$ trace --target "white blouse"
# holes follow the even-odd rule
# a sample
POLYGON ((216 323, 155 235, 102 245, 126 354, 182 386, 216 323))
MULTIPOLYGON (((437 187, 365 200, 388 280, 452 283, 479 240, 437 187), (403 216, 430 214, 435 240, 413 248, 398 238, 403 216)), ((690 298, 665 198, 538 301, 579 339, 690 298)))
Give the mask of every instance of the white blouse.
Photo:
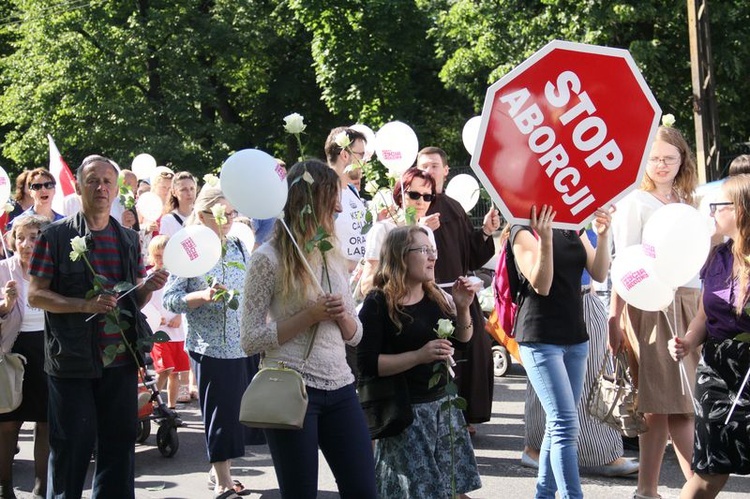
MULTIPOLYGON (((315 301, 312 297, 305 303, 294 304, 280 299, 284 292, 277 250, 268 241, 253 252, 248 265, 243 296, 241 328, 241 346, 248 355, 264 351, 266 367, 279 361, 301 373, 307 386, 328 391, 339 389, 354 382, 354 376, 346 361, 345 344, 356 346, 362 338, 362 326, 356 313, 348 284, 348 276, 343 259, 332 256, 328 257, 332 293, 342 295, 346 311, 356 321, 357 327, 354 336, 346 342, 342 339, 340 327, 333 321, 320 321, 311 353, 303 367, 302 362, 311 332, 307 330, 281 346, 278 341, 277 323, 294 315, 311 305, 315 301)), ((310 265, 318 279, 322 273, 322 262, 310 265)))

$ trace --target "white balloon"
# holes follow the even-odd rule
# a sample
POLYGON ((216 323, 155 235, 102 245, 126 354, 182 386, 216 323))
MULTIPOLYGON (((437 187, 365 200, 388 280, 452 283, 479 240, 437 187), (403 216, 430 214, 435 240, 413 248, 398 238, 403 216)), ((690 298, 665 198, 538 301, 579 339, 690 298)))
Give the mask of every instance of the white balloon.
POLYGON ((163 257, 165 266, 170 273, 183 278, 197 277, 206 273, 216 265, 221 256, 221 243, 217 234, 208 227, 201 225, 189 225, 174 234, 169 240, 165 248, 163 257))
POLYGON ((131 169, 138 179, 150 179, 153 172, 157 168, 157 163, 154 157, 147 153, 143 153, 136 156, 131 163, 131 169))
POLYGON ((452 178, 445 188, 445 194, 450 197, 459 202, 463 208, 467 213, 471 211, 477 203, 480 196, 479 183, 473 176, 466 174, 460 174, 452 178))
POLYGON ((704 215, 690 205, 679 203, 672 203, 659 208, 649 219, 643 228, 642 243, 645 253, 654 259, 654 270, 659 278, 667 284, 674 288, 684 285, 694 278, 706 261, 711 245, 711 232, 704 215))
POLYGON ((633 245, 618 251, 611 267, 611 277, 614 291, 629 304, 639 309, 647 311, 659 311, 667 308, 674 298, 674 289, 656 276, 653 266, 654 260, 645 254, 642 245, 633 245))
POLYGON ((136 205, 137 212, 144 217, 144 219, 151 221, 155 221, 159 219, 162 214, 163 207, 163 203, 160 197, 154 193, 150 192, 143 192, 138 198, 136 205))
POLYGON ((234 221, 227 235, 235 237, 242 241, 247 249, 247 251, 252 252, 254 247, 255 241, 255 235, 250 227, 244 223, 234 221))
POLYGON ((223 163, 220 174, 220 181, 224 195, 241 214, 251 218, 267 219, 276 217, 282 212, 287 200, 288 188, 286 170, 278 164, 277 160, 265 152, 255 149, 244 149, 233 154, 223 163))
POLYGON ((12 185, 9 177, 6 171, 0 166, 0 210, 7 203, 10 197, 12 185))
POLYGON ((468 153, 473 156, 476 143, 478 136, 481 123, 481 116, 475 116, 468 120, 465 124, 462 131, 462 141, 468 153))
POLYGON ((419 146, 417 137, 413 129, 404 123, 399 121, 394 121, 388 123, 379 129, 376 135, 375 143, 377 156, 381 163, 395 176, 399 176, 410 167, 414 164, 419 150, 419 146))
POLYGON ((365 154, 363 159, 365 162, 370 160, 375 152, 376 137, 374 132, 367 126, 359 123, 348 127, 365 135, 366 140, 365 147, 365 154))

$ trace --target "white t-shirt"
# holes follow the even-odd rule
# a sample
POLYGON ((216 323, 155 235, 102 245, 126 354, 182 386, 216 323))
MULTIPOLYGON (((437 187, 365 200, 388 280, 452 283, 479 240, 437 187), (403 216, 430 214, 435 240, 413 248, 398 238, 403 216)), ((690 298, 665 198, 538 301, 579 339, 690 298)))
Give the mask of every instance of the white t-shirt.
MULTIPOLYGON (((615 250, 615 258, 617 252, 629 246, 642 244, 642 234, 646 223, 657 210, 666 205, 648 192, 639 189, 632 192, 616 204, 616 210, 613 215, 612 228, 613 242, 615 250)), ((700 288, 700 277, 696 274, 689 282, 681 287, 700 288)))
MULTIPOLYGON (((43 331, 45 322, 44 311, 40 308, 31 307, 28 301, 28 297, 26 297, 23 307, 24 307, 21 325, 18 330, 24 332, 43 331)), ((29 283, 30 281, 26 280, 26 288, 28 291, 29 283)))
POLYGON ((343 255, 349 260, 358 261, 364 256, 366 237, 362 233, 362 228, 366 223, 365 218, 367 210, 365 202, 347 186, 341 190, 341 202, 342 212, 338 214, 335 223, 336 236, 339 241, 343 255))
POLYGON ((184 217, 178 213, 174 210, 169 213, 162 216, 160 222, 160 228, 159 230, 160 234, 166 235, 170 237, 182 229, 184 224, 187 217, 184 217), (182 223, 179 222, 175 216, 176 215, 182 219, 182 223))

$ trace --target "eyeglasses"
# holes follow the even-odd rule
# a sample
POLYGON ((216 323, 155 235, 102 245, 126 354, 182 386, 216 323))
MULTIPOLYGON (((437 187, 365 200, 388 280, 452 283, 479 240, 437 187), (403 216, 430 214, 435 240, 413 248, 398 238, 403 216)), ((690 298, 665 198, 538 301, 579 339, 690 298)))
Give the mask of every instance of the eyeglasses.
POLYGON ((667 166, 675 166, 679 164, 681 159, 680 156, 665 156, 663 157, 648 157, 648 163, 652 166, 656 166, 663 162, 667 166))
POLYGON ((418 252, 425 256, 438 258, 437 257, 438 252, 437 249, 431 246, 424 245, 416 248, 410 248, 406 251, 411 252, 418 252))
POLYGON ((43 188, 49 190, 54 189, 56 185, 56 182, 52 181, 47 181, 49 182, 39 183, 33 183, 29 185, 29 189, 36 191, 40 190, 43 188))
POLYGON ((410 199, 415 200, 419 200, 420 198, 424 199, 425 202, 431 202, 433 201, 435 196, 433 194, 427 193, 421 193, 414 191, 407 191, 406 193, 410 199))
POLYGON ((709 206, 710 214, 713 215, 716 213, 718 207, 725 206, 730 206, 734 204, 733 202, 717 202, 715 203, 709 203, 709 206))
POLYGON ((365 151, 360 152, 356 151, 351 151, 351 155, 352 154, 359 157, 360 159, 364 158, 365 154, 366 154, 365 151))
MULTIPOLYGON (((225 212, 224 216, 229 220, 233 219, 239 216, 239 212, 235 210, 234 210, 230 212, 225 212)), ((213 212, 209 210, 203 210, 202 212, 206 214, 213 215, 213 212)))

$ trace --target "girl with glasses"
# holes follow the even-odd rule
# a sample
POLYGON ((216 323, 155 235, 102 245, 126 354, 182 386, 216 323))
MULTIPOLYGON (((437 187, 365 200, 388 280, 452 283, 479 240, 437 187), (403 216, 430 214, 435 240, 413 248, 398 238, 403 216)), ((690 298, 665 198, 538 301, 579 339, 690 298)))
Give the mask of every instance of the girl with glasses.
MULTIPOLYGON (((424 219, 436 193, 436 182, 430 174, 412 166, 402 174, 401 181, 396 183, 393 193, 393 200, 400 211, 374 224, 368 233, 365 248, 364 263, 358 289, 355 293, 363 298, 370 290, 378 263, 380 252, 386 237, 393 229, 406 223, 404 211, 410 208, 414 210, 414 216, 417 221, 424 219)), ((436 245, 432 231, 439 226, 439 218, 431 217, 438 223, 427 229, 428 236, 431 242, 432 247, 436 247, 436 245)))
POLYGON ((360 314, 364 330, 363 339, 358 348, 358 363, 361 378, 389 376, 404 373, 414 419, 410 426, 397 435, 375 440, 375 468, 379 497, 447 498, 453 496, 452 477, 455 477, 455 491, 458 497, 482 487, 471 442, 462 412, 454 406, 443 407, 449 399, 446 391, 447 373, 436 383, 431 383, 436 368, 447 362, 454 348, 463 349, 474 332, 469 307, 474 298, 475 289, 467 278, 461 277, 453 283, 452 297, 435 285, 434 269, 437 253, 426 229, 418 226, 394 228, 387 236, 382 247, 373 289, 364 301, 360 314), (440 318, 453 321, 455 340, 439 339, 436 332, 440 318))
MULTIPOLYGON (((680 393, 681 379, 678 365, 670 361, 667 344, 673 333, 684 338, 688 324, 697 313, 700 283, 696 275, 691 282, 676 290, 675 299, 667 311, 655 312, 643 311, 625 303, 613 290, 608 323, 610 348, 615 352, 627 345, 631 371, 638 388, 638 411, 644 412, 649 430, 639 436, 639 457, 640 465, 637 488, 634 497, 638 499, 659 497, 658 490, 659 477, 668 437, 670 436, 682 471, 686 479, 691 477, 690 462, 693 446, 693 405, 688 394, 680 393)), ((697 182, 696 164, 692 153, 682 134, 675 128, 661 126, 658 130, 650 151, 644 178, 640 189, 633 192, 618 203, 613 222, 613 236, 615 253, 629 246, 641 243, 643 228, 654 212, 666 204, 675 203, 694 204, 693 195, 697 182)), ((687 375, 693 380, 698 358, 697 353, 693 352, 684 358, 687 375)))
POLYGON ((713 215, 717 234, 727 237, 727 241, 714 248, 700 274, 703 284, 703 291, 697 315, 691 320, 686 335, 669 341, 669 351, 674 360, 681 360, 701 349, 701 361, 697 369, 697 378, 693 391, 696 402, 699 406, 695 418, 695 441, 692 457, 692 469, 694 473, 683 487, 680 498, 715 498, 723 488, 731 474, 750 475, 750 385, 740 389, 750 369, 750 342, 740 340, 739 336, 750 331, 750 317, 746 309, 750 295, 750 175, 740 174, 729 178, 722 186, 713 215), (737 403, 730 417, 729 413, 733 401, 737 403))

